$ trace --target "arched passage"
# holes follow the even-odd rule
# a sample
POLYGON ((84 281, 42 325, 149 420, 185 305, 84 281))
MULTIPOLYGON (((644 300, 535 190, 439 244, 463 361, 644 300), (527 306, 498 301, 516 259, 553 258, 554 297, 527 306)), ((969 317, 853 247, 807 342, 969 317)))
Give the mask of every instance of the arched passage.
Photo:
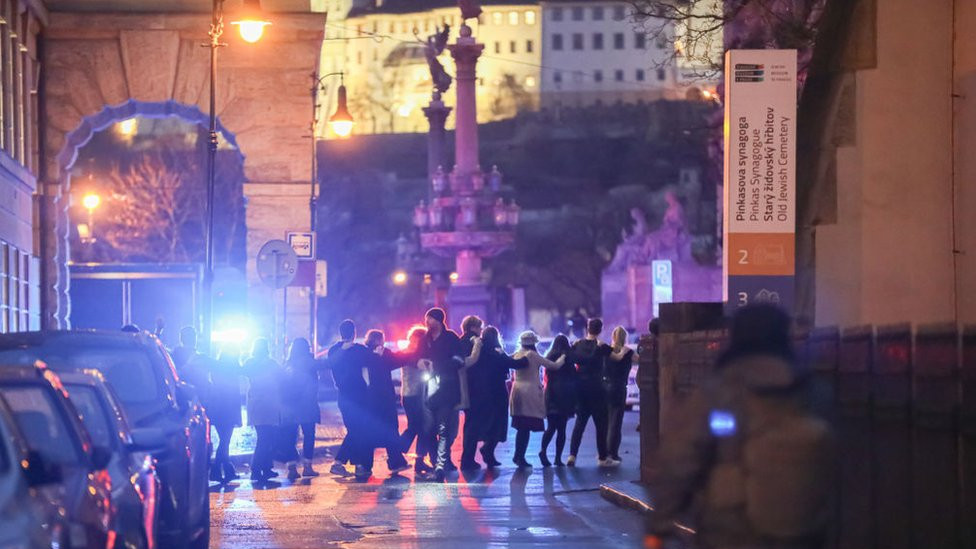
MULTIPOLYGON (((41 97, 43 112, 41 226, 39 233, 42 256, 42 325, 47 328, 67 327, 69 313, 67 279, 68 194, 70 187, 67 172, 80 148, 97 130, 134 114, 164 116, 175 115, 191 120, 201 120, 207 104, 209 54, 200 44, 207 40, 208 14, 88 14, 52 13, 44 40, 45 75, 41 97)), ((310 167, 308 128, 311 106, 309 75, 317 68, 325 18, 320 14, 276 14, 274 28, 259 44, 249 45, 230 33, 225 36, 228 45, 219 52, 216 113, 247 160, 244 166, 246 199, 248 300, 251 313, 267 334, 271 315, 271 293, 259 284, 253 259, 262 243, 272 238, 282 238, 287 230, 308 230, 308 198, 310 167)), ((293 320, 289 325, 289 335, 307 335, 307 326, 293 320)), ((295 319, 307 318, 307 309, 303 314, 296 305, 295 319)))

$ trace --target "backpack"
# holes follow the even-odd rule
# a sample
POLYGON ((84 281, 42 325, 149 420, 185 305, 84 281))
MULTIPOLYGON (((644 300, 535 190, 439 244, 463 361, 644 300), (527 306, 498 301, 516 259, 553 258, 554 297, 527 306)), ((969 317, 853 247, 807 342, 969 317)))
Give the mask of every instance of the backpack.
POLYGON ((740 486, 730 490, 742 506, 746 519, 754 532, 764 537, 786 540, 814 536, 824 531, 830 516, 834 463, 834 442, 830 425, 803 405, 801 396, 805 386, 801 386, 773 394, 749 390, 734 412, 729 410, 712 410, 709 418, 710 428, 717 441, 719 454, 725 458, 716 468, 732 474, 726 478, 735 478, 740 486))

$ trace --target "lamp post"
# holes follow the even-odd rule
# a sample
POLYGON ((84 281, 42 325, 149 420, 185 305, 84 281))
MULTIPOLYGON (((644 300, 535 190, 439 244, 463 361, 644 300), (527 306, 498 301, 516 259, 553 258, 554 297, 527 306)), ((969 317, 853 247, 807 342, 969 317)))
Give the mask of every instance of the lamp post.
MULTIPOLYGON (((209 119, 209 137, 208 142, 205 249, 205 265, 203 283, 203 332, 202 343, 206 351, 210 351, 212 329, 214 262, 214 205, 216 170, 216 154, 218 147, 218 140, 216 118, 216 95, 217 51, 226 44, 220 42, 224 29, 223 8, 224 0, 213 0, 211 25, 208 33, 210 40, 205 46, 210 48, 209 119)), ((238 19, 231 23, 239 28, 241 36, 246 42, 253 43, 259 40, 263 34, 265 27, 272 24, 261 16, 260 0, 244 0, 244 8, 238 19)))
MULTIPOLYGON (((313 82, 311 89, 312 101, 312 115, 310 127, 311 147, 310 207, 310 231, 314 234, 316 230, 317 188, 318 179, 317 168, 317 148, 316 131, 318 124, 319 102, 319 93, 324 90, 323 81, 330 77, 339 76, 340 84, 337 93, 337 103, 336 110, 329 119, 330 126, 335 134, 342 139, 347 138, 353 129, 354 121, 348 110, 346 89, 344 85, 344 73, 340 71, 318 76, 316 72, 311 75, 313 82)), ((311 313, 312 342, 313 352, 317 351, 318 334, 317 319, 318 298, 314 290, 310 293, 311 305, 310 309, 311 313)))

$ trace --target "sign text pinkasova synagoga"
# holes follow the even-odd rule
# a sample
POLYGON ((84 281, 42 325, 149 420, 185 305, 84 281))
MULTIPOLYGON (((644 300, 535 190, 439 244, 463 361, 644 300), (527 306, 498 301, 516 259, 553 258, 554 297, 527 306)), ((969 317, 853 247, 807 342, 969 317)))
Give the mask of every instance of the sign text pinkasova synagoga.
POLYGON ((794 304, 795 244, 795 211, 797 55, 795 50, 730 50, 726 54, 724 145, 724 298, 729 310, 757 302, 775 303, 792 313, 794 304))

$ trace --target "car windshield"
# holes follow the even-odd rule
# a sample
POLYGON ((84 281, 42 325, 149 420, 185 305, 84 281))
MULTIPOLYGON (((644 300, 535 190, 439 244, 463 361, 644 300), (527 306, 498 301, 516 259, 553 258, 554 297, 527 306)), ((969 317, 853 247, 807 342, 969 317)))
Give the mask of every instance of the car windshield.
POLYGON ((38 453, 45 462, 54 465, 75 465, 81 463, 82 459, 79 449, 73 442, 74 437, 64 415, 60 413, 51 392, 37 385, 25 384, 10 384, 0 386, 0 394, 9 407, 29 449, 38 453))
POLYGON ((27 349, 14 349, 0 352, 0 363, 11 364, 30 364, 35 360, 40 359, 56 370, 93 368, 99 370, 114 388, 123 405, 139 405, 157 401, 160 390, 158 378, 151 362, 143 350, 133 346, 94 346, 78 345, 73 342, 52 340, 27 349))
POLYGON ((94 446, 110 449, 114 448, 113 439, 114 429, 94 387, 83 385, 68 385, 69 398, 78 411, 91 438, 94 446))

